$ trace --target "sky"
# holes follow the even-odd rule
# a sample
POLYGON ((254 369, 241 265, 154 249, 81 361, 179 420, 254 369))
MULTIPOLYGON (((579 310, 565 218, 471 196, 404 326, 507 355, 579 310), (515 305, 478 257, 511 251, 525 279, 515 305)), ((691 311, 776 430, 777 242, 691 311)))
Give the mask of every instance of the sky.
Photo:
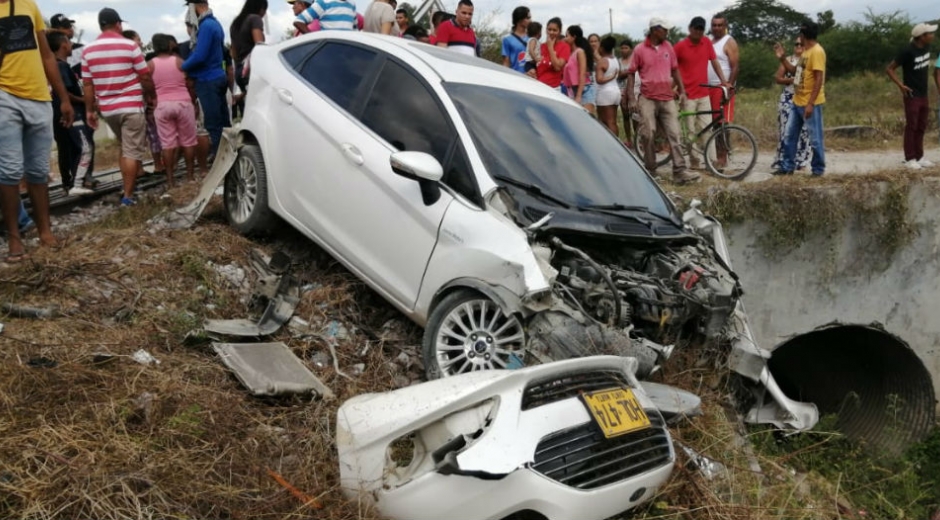
MULTIPOLYGON (((657 0, 651 1, 629 0, 589 0, 578 2, 567 0, 474 0, 476 24, 486 23, 501 31, 508 31, 511 20, 511 11, 518 5, 526 5, 532 10, 533 20, 544 22, 558 15, 565 25, 580 24, 586 33, 605 33, 609 31, 612 18, 614 32, 630 34, 634 39, 642 34, 651 17, 662 17, 684 30, 693 16, 703 16, 709 19, 711 14, 731 5, 733 1, 716 2, 712 0, 657 0)), ((84 31, 81 40, 85 43, 98 36, 97 13, 101 7, 113 7, 127 22, 126 26, 138 31, 146 42, 157 32, 173 34, 181 41, 186 39, 183 17, 186 9, 182 0, 36 0, 46 19, 57 13, 63 13, 76 21, 76 31, 84 31)), ((869 6, 877 13, 905 10, 914 22, 940 18, 940 7, 935 0, 882 1, 867 5, 856 0, 792 0, 787 3, 795 9, 815 16, 817 12, 832 9, 837 22, 862 19, 869 6)), ((269 0, 270 5, 266 23, 267 41, 280 41, 292 23, 292 14, 286 0, 269 0)), ((210 6, 227 30, 245 0, 210 0, 210 6)), ((359 11, 363 13, 370 0, 355 0, 359 11)), ((453 8, 458 0, 443 0, 444 5, 453 8)))

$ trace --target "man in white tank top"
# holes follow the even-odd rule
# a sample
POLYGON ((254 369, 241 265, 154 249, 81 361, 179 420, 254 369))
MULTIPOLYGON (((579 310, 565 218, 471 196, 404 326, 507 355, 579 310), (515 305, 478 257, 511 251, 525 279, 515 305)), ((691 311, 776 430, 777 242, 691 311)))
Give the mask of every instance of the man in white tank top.
MULTIPOLYGON (((737 42, 728 32, 728 23, 723 13, 719 13, 712 18, 710 31, 714 50, 724 77, 732 86, 736 84, 738 74, 739 50, 737 42)), ((720 89, 711 89, 712 110, 718 110, 722 94, 720 89)), ((712 68, 708 68, 708 85, 721 85, 721 80, 712 68)), ((734 99, 733 97, 726 108, 725 117, 726 121, 732 121, 734 112, 734 99)))

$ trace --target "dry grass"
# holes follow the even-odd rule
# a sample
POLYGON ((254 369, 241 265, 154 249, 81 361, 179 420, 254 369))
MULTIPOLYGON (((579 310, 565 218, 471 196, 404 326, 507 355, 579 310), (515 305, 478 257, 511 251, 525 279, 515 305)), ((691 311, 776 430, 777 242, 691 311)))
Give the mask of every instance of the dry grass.
MULTIPOLYGON (((389 361, 418 344, 421 331, 319 249, 288 228, 271 238, 253 242, 237 235, 222 221, 217 201, 193 230, 149 234, 144 223, 165 205, 188 202, 196 187, 189 185, 174 190, 172 202, 151 201, 70 232, 59 251, 37 250, 29 262, 0 270, 0 302, 60 309, 58 318, 42 321, 4 317, 0 351, 0 519, 255 519, 278 518, 373 519, 377 516, 340 494, 334 435, 336 409, 345 399, 362 393, 389 390, 421 374, 419 361, 407 370, 389 361), (366 368, 351 380, 338 375, 329 364, 313 370, 338 396, 333 402, 251 398, 214 355, 204 339, 186 336, 206 318, 256 317, 259 311, 249 309, 246 290, 221 278, 209 264, 247 266, 251 249, 282 250, 295 261, 293 273, 314 289, 305 293, 295 315, 321 328, 335 319, 346 326, 351 335, 336 348, 341 369, 350 374, 358 363, 366 368), (322 502, 321 511, 306 505, 267 473, 270 468, 301 492, 322 502), (162 362, 144 367, 128 357, 143 348, 162 362), (116 356, 106 363, 96 363, 99 352, 116 356), (42 359, 55 361, 55 367, 35 367, 42 359)), ((663 381, 696 393, 704 399, 705 416, 672 429, 676 441, 725 464, 727 472, 711 481, 686 465, 688 458, 679 448, 679 463, 667 487, 633 517, 649 519, 837 519, 840 491, 811 475, 794 475, 780 462, 755 456, 745 447, 747 434, 725 408, 736 388, 728 379, 720 348, 694 345, 679 351, 661 375, 663 381), (756 459, 762 473, 750 469, 756 459)), ((286 327, 272 339, 285 342, 312 367, 329 351, 321 339, 295 339, 286 327)))
MULTIPOLYGON (((5 318, 0 355, 0 518, 306 518, 314 512, 267 474, 267 468, 276 471, 293 486, 324 503, 316 517, 338 519, 371 517, 356 504, 345 502, 337 490, 338 478, 332 427, 338 403, 362 392, 390 389, 393 376, 388 360, 399 354, 393 347, 417 340, 417 329, 403 324, 393 341, 374 333, 395 311, 314 247, 293 237, 291 254, 299 263, 296 273, 322 287, 306 294, 297 315, 313 323, 335 318, 356 331, 337 348, 342 368, 364 362, 366 371, 352 382, 337 376, 330 366, 317 373, 339 398, 333 402, 310 402, 300 399, 266 400, 250 398, 204 343, 187 343, 186 334, 204 319, 248 316, 244 293, 218 276, 207 263, 247 265, 249 250, 257 245, 231 232, 214 211, 194 230, 149 235, 143 224, 159 207, 145 204, 73 232, 60 251, 37 251, 29 263, 0 271, 0 300, 35 307, 58 306, 59 317, 46 321, 5 318), (146 367, 128 357, 143 348, 162 362, 146 367), (95 363, 98 352, 117 356, 107 363, 95 363), (51 368, 30 366, 44 358, 57 364, 51 368)), ((303 357, 325 350, 325 345, 292 339, 286 331, 277 335, 303 357)))

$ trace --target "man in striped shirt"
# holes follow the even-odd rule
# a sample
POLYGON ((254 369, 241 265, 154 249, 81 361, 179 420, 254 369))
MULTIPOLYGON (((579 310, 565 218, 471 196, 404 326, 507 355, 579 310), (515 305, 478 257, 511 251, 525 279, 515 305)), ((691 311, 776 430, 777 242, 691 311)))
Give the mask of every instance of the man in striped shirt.
POLYGON ((315 0, 310 7, 299 14, 295 20, 294 25, 301 34, 309 32, 308 24, 316 20, 320 21, 321 30, 354 30, 356 26, 356 10, 355 3, 351 0, 315 0))
POLYGON ((98 20, 102 33, 96 40, 85 47, 82 59, 82 75, 88 124, 93 128, 97 128, 99 111, 121 144, 121 157, 119 163, 123 181, 124 194, 121 200, 121 206, 134 205, 133 193, 137 174, 148 151, 144 104, 155 102, 155 92, 149 70, 139 47, 134 41, 124 38, 121 18, 114 9, 104 8, 99 13, 98 20))

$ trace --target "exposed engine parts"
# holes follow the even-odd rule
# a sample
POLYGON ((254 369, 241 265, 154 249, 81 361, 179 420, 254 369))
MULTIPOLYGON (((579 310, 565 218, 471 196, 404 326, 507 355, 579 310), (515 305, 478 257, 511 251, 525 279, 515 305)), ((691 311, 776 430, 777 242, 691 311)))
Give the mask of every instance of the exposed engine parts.
POLYGON ((630 329, 633 336, 664 344, 672 343, 679 335, 701 334, 708 338, 715 338, 721 334, 733 311, 741 292, 736 278, 706 246, 698 245, 642 249, 624 247, 589 252, 566 245, 554 237, 550 244, 555 248, 552 263, 559 273, 555 283, 556 295, 597 323, 617 329, 630 329))

